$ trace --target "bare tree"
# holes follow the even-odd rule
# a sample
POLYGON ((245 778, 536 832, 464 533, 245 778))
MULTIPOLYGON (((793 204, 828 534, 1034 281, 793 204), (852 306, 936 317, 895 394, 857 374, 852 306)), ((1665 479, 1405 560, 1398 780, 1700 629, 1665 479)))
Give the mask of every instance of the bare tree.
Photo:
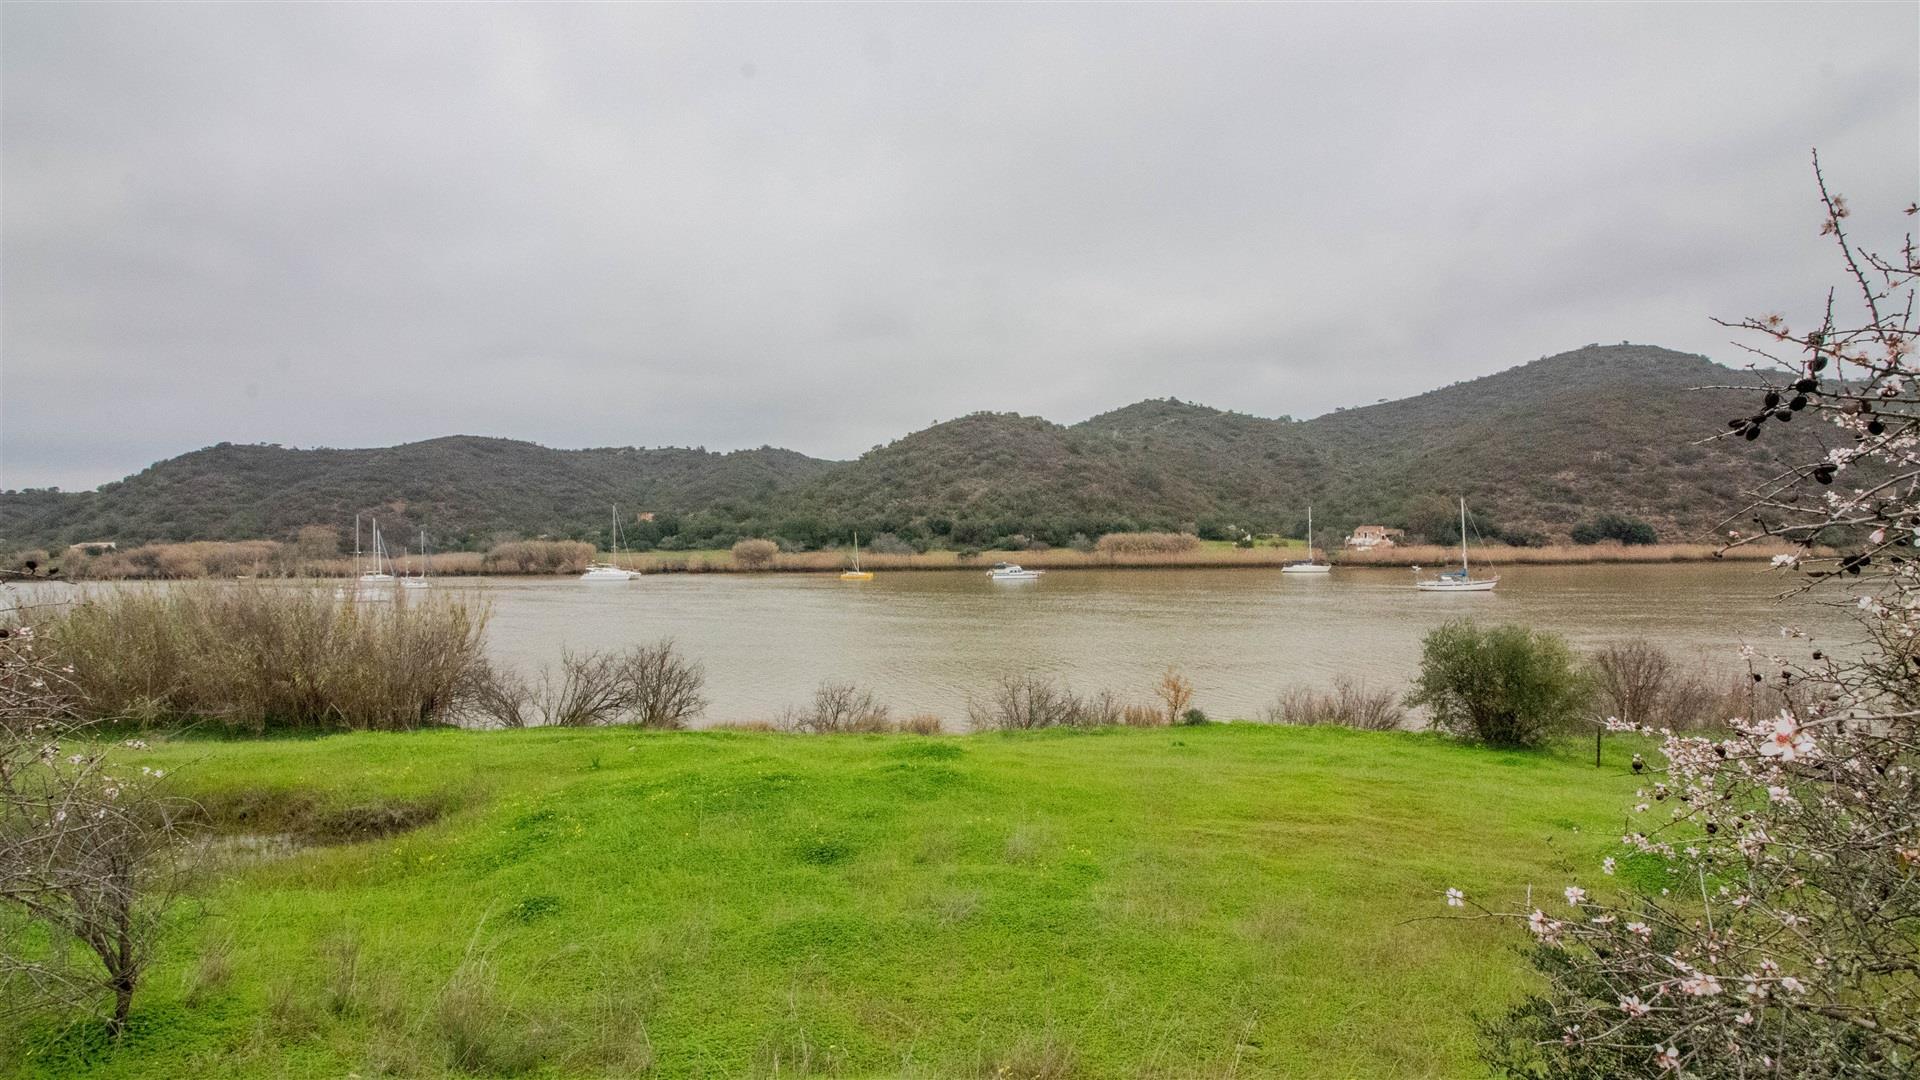
POLYGON ((135 774, 111 758, 106 747, 88 739, 89 728, 77 707, 71 669, 50 660, 37 646, 31 624, 0 626, 0 901, 23 913, 47 938, 35 943, 11 921, 0 932, 0 979, 9 1008, 80 1007, 99 1009, 116 1035, 125 1025, 141 978, 151 960, 161 918, 180 884, 178 802, 163 796, 164 771, 143 767, 135 774), (98 971, 70 964, 73 942, 83 946, 98 961, 98 971))

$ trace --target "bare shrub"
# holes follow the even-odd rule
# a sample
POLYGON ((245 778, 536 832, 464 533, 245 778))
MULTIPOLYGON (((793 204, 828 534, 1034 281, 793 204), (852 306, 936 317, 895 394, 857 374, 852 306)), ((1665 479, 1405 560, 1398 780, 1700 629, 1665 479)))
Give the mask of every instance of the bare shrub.
POLYGON ((1304 726, 1333 725, 1373 731, 1399 730, 1404 724, 1405 713, 1393 692, 1381 690, 1369 690, 1361 683, 1342 676, 1330 690, 1321 691, 1302 687, 1290 688, 1265 710, 1264 719, 1270 723, 1304 726))
POLYGON ((1618 719, 1637 726, 1652 723, 1661 711, 1662 701, 1675 674, 1675 665, 1666 652, 1648 641, 1637 639, 1609 642, 1590 657, 1589 666, 1604 709, 1618 719))
POLYGON ((206 583, 158 591, 125 589, 104 593, 48 619, 43 629, 49 651, 76 669, 74 681, 87 716, 156 724, 207 720, 250 730, 289 729, 406 730, 448 722, 480 663, 486 613, 449 594, 390 604, 364 604, 336 598, 328 589, 206 583))
POLYGON ((1179 723, 1191 704, 1194 693, 1194 686, 1174 668, 1169 667, 1163 675, 1161 681, 1155 688, 1155 693, 1162 703, 1166 718, 1166 723, 1170 725, 1179 723))
POLYGON ((1024 730, 1077 724, 1082 714, 1082 705, 1075 695, 1047 677, 1032 675, 1003 675, 983 699, 970 694, 967 707, 969 723, 974 730, 1024 730))
POLYGON ((1094 544, 1094 550, 1100 554, 1115 555, 1181 554, 1197 550, 1201 546, 1198 537, 1188 533, 1154 532, 1122 532, 1105 534, 1094 544))
POLYGON ((596 557, 593 545, 577 541, 537 541, 514 541, 498 544, 487 552, 483 565, 488 572, 503 573, 546 574, 579 573, 596 557))
POLYGON ((651 645, 632 647, 623 651, 565 652, 556 671, 545 672, 537 684, 512 672, 481 665, 463 695, 468 709, 483 721, 497 727, 516 728, 540 725, 578 727, 624 724, 656 729, 681 729, 706 709, 704 666, 683 656, 670 638, 651 645))
POLYGON ((901 721, 899 727, 900 733, 926 736, 939 735, 944 731, 944 724, 938 716, 927 714, 915 714, 901 721))
POLYGON ((779 553, 778 545, 774 541, 763 539, 744 539, 735 543, 730 550, 734 564, 741 569, 750 570, 761 570, 770 567, 779 553))
POLYGON ((783 718, 781 726, 786 730, 812 734, 883 733, 893 730, 887 707, 878 701, 872 693, 852 683, 822 683, 816 690, 811 705, 804 710, 792 710, 783 718))

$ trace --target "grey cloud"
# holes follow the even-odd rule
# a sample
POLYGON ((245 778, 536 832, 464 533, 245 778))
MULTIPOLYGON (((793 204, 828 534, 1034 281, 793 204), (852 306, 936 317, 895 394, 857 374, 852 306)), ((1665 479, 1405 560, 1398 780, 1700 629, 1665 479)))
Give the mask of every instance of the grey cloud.
POLYGON ((1897 5, 996 7, 253 5, 9 5, 0 11, 0 484, 89 486, 215 440, 369 446, 462 431, 572 445, 781 445, 846 457, 931 421, 986 407, 1074 419, 1145 396, 1171 394, 1250 412, 1302 416, 1422 390, 1592 341, 1644 340, 1735 359, 1708 316, 1806 308, 1833 276, 1830 251, 1816 235, 1806 150, 1817 144, 1871 237, 1892 237, 1920 179, 1914 7, 1897 5))

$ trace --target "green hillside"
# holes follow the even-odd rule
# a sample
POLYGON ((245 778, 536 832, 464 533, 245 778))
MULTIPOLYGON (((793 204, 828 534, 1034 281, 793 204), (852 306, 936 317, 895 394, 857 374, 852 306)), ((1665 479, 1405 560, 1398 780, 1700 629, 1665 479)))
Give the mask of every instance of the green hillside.
POLYGON ((285 538, 306 523, 349 527, 356 511, 378 511, 389 525, 428 525, 448 545, 477 545, 504 535, 604 538, 608 504, 661 515, 632 531, 641 546, 725 545, 741 535, 777 535, 810 545, 839 542, 851 531, 894 533, 919 544, 982 545, 1017 534, 1060 545, 1073 537, 1129 528, 1194 528, 1215 536, 1227 526, 1298 533, 1309 501, 1328 534, 1370 521, 1445 535, 1456 494, 1469 497, 1487 534, 1560 539, 1579 521, 1607 511, 1644 519, 1671 541, 1700 537, 1740 504, 1740 491, 1790 458, 1814 453, 1823 432, 1816 422, 1771 426, 1763 441, 1698 443, 1753 407, 1752 394, 1695 387, 1754 381, 1704 358, 1646 346, 1591 346, 1421 395, 1301 421, 1257 417, 1174 401, 1144 401, 1070 426, 1013 414, 981 413, 934 425, 843 464, 769 448, 725 454, 683 449, 554 450, 523 442, 462 436, 381 449, 345 450, 222 445, 161 462, 137 475, 90 493, 11 492, 0 497, 0 548, 101 538, 120 541, 285 538))

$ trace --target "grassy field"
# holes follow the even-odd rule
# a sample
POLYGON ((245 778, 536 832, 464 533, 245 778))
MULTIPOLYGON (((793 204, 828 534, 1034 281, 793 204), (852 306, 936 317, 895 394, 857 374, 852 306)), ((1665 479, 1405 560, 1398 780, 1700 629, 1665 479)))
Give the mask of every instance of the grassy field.
POLYGON ((803 737, 723 732, 649 734, 617 729, 355 735, 306 740, 176 741, 133 756, 171 771, 226 829, 332 841, 315 845, 232 841, 236 867, 179 912, 122 1047, 109 1050, 93 1028, 15 1030, 0 1047, 14 1074, 55 1077, 439 1075, 452 1072, 585 1076, 1474 1076, 1473 1010, 1495 1009, 1527 984, 1514 929, 1481 922, 1409 921, 1444 914, 1442 890, 1516 900, 1530 883, 1557 894, 1570 863, 1589 886, 1633 785, 1625 742, 1596 770, 1588 743, 1536 755, 1481 750, 1426 735, 1236 726, 949 737, 803 737), (340 838, 429 819, 413 831, 348 843, 340 838))

